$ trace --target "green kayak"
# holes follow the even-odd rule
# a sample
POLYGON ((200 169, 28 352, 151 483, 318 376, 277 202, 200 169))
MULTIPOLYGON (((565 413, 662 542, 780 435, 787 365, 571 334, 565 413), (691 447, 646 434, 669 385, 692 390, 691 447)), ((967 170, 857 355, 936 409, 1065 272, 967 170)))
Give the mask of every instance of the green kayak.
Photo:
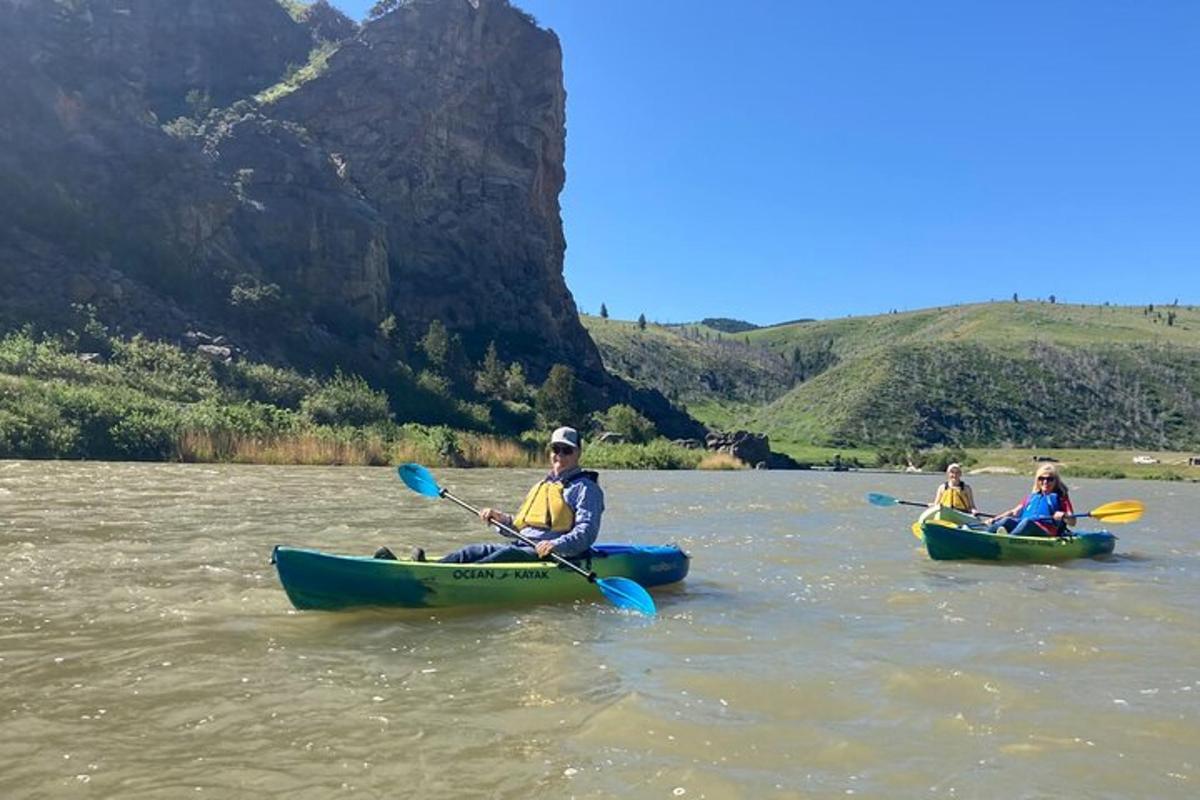
MULTIPOLYGON (((366 606, 417 608, 502 605, 602 598, 600 590, 579 574, 550 562, 495 564, 453 564, 375 559, 370 557, 348 556, 276 545, 272 558, 285 591, 295 608, 332 610, 366 606)), ((626 544, 601 544, 594 547, 587 558, 576 561, 581 567, 595 572, 598 578, 623 577, 649 587, 682 581, 688 573, 690 557, 677 546, 649 546, 626 544)))
POLYGON ((1116 537, 1107 531, 1087 532, 1074 532, 1069 536, 1051 537, 1014 536, 1004 533, 991 533, 983 529, 979 521, 970 515, 944 508, 923 512, 918 522, 929 556, 936 560, 953 560, 970 559, 1009 562, 1040 563, 1053 563, 1108 554, 1114 550, 1116 537))

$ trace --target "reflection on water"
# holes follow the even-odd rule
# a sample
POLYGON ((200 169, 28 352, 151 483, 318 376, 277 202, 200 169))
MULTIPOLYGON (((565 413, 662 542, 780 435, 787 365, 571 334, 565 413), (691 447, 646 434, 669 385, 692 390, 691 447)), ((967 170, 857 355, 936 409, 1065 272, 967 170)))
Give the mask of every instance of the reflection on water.
MULTIPOLYGON (((324 798, 334 794, 437 797, 943 797, 1193 797, 1199 776, 1200 676, 1197 669, 1200 546, 1193 515, 1200 492, 1195 485, 1073 480, 1076 504, 1090 506, 1134 495, 1148 503, 1144 520, 1121 528, 1115 557, 1054 567, 930 562, 908 531, 909 514, 864 503, 867 490, 920 499, 930 496, 939 477, 806 473, 606 473, 605 540, 682 544, 695 558, 687 584, 655 593, 661 615, 649 621, 599 602, 474 612, 367 611, 336 614, 292 611, 267 561, 276 542, 365 555, 381 544, 440 552, 489 534, 457 507, 413 495, 385 469, 0 462, 0 797, 175 797, 188 795, 324 798)), ((537 472, 444 470, 438 480, 475 505, 513 506, 537 472)), ((981 502, 1003 505, 1022 494, 1025 479, 980 476, 973 481, 981 502)))

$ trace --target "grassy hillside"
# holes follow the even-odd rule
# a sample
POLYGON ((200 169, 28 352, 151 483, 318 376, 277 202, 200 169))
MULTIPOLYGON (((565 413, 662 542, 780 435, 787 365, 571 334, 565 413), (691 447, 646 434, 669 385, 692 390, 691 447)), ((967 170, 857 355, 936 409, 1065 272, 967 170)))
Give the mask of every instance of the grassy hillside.
POLYGON ((635 323, 584 315, 580 318, 600 350, 607 369, 634 384, 657 389, 674 402, 683 404, 700 420, 716 427, 782 395, 794 384, 793 371, 784 354, 746 343, 746 334, 728 334, 706 326, 662 326, 648 323, 643 330, 635 323))
POLYGON ((982 446, 1200 449, 1200 312, 1193 307, 1126 307, 998 302, 875 316, 801 322, 751 330, 723 339, 719 349, 712 338, 684 339, 679 329, 648 326, 645 332, 628 323, 587 324, 607 361, 615 370, 667 391, 672 385, 694 414, 706 421, 765 432, 780 446, 879 447, 982 446), (772 365, 774 370, 758 371, 758 365, 772 365), (704 393, 715 384, 721 391, 704 393))

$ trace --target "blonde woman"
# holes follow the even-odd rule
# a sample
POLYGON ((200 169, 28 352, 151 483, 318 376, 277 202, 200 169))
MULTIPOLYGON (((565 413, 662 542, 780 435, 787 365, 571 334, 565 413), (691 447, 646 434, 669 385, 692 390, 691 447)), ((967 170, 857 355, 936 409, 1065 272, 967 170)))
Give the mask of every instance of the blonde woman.
POLYGON ((1033 488, 1021 503, 1011 509, 988 520, 990 532, 1005 531, 1013 535, 1034 536, 1059 536, 1068 534, 1067 526, 1075 524, 1068 488, 1062 481, 1054 463, 1044 463, 1036 470, 1033 488))
POLYGON ((946 481, 938 487, 933 504, 936 506, 947 507, 973 514, 978 514, 971 488, 962 479, 962 466, 957 463, 950 463, 946 470, 946 481))

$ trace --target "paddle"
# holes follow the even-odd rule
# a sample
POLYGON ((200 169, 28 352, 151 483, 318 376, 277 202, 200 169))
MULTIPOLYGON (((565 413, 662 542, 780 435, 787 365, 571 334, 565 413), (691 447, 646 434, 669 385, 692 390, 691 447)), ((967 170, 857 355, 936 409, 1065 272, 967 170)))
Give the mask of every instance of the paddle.
POLYGON ((1131 500, 1122 500, 1104 504, 1088 512, 1076 512, 1071 515, 1077 518, 1090 517, 1108 522, 1123 524, 1139 520, 1144 511, 1144 505, 1141 501, 1131 500))
MULTIPOLYGON (((618 608, 630 609, 652 616, 656 614, 656 607, 650 595, 641 585, 630 579, 619 577, 598 578, 594 571, 590 572, 552 552, 549 557, 559 564, 577 573, 598 587, 604 596, 618 608)), ((447 499, 478 516, 480 511, 439 486, 431 473, 423 467, 414 463, 406 463, 397 468, 398 476, 410 489, 426 497, 447 499)), ((537 543, 507 525, 493 521, 494 525, 507 535, 533 547, 537 543)))
MULTIPOLYGON (((896 505, 906 505, 924 508, 929 508, 932 504, 919 502, 902 500, 896 498, 890 495, 872 492, 866 495, 866 499, 873 505, 884 507, 896 505)), ((963 512, 979 517, 989 515, 984 512, 963 512)))
MULTIPOLYGON (((888 507, 896 505, 906 505, 924 508, 929 508, 931 504, 912 501, 901 500, 886 494, 873 492, 866 495, 866 499, 873 505, 884 507, 888 507)), ((916 538, 923 541, 924 537, 919 522, 914 522, 911 527, 911 531, 916 538)), ((978 512, 971 515, 977 517, 990 516, 983 512, 978 512)))

